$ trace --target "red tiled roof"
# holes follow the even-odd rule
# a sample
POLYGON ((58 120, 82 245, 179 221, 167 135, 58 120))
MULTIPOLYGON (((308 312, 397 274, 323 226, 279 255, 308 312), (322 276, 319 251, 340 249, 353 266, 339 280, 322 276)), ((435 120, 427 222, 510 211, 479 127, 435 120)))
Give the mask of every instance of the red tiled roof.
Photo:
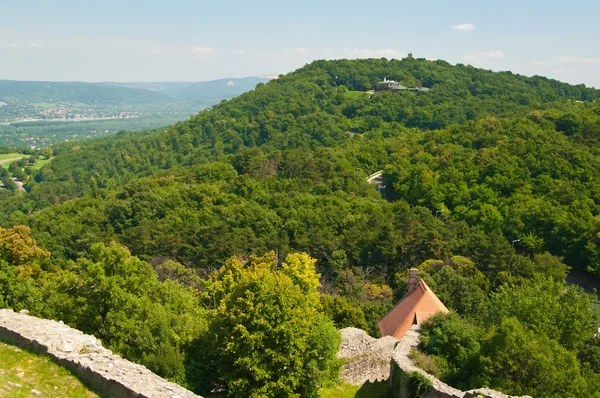
POLYGON ((447 313, 450 312, 431 290, 423 280, 419 280, 415 288, 407 293, 378 323, 382 338, 389 335, 399 339, 403 337, 407 330, 414 324, 420 324, 433 315, 439 312, 447 313))

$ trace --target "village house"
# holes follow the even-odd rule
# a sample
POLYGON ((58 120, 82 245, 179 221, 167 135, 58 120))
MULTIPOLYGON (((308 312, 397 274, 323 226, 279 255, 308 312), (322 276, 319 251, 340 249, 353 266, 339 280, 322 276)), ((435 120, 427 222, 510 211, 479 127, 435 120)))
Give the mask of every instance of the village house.
POLYGON ((405 296, 377 323, 382 337, 387 336, 392 336, 398 339, 402 338, 411 326, 420 324, 438 312, 448 313, 449 311, 428 286, 419 276, 417 268, 409 270, 408 290, 405 296))

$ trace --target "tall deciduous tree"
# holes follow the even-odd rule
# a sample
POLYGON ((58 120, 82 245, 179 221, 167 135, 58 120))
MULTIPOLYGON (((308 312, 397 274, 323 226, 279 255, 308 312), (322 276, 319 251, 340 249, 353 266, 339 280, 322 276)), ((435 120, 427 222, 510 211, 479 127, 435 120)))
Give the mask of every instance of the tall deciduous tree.
POLYGON ((290 254, 281 266, 277 266, 274 252, 261 257, 253 256, 244 264, 235 258, 229 260, 222 269, 213 273, 207 283, 207 301, 214 304, 218 298, 213 320, 206 338, 212 341, 212 349, 205 350, 205 358, 216 371, 221 383, 231 397, 306 397, 317 396, 317 388, 336 376, 339 364, 335 358, 340 342, 339 333, 330 321, 321 313, 317 289, 319 282, 314 267, 314 260, 304 254, 290 254))

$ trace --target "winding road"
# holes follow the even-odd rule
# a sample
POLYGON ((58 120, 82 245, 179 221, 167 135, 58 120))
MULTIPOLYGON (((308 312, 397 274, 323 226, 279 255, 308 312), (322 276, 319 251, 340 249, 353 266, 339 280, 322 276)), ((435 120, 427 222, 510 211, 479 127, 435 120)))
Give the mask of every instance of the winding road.
MULTIPOLYGON (((0 160, 0 166, 4 166, 4 164, 7 164, 24 158, 26 156, 21 156, 23 157, 4 159, 5 160, 0 160)), ((23 182, 19 181, 18 181, 13 178, 13 180, 17 185, 20 191, 25 191, 23 184, 23 182)))
POLYGON ((6 159, 2 160, 0 160, 0 166, 4 166, 4 164, 5 164, 22 159, 22 158, 26 156, 22 156, 22 157, 6 159))

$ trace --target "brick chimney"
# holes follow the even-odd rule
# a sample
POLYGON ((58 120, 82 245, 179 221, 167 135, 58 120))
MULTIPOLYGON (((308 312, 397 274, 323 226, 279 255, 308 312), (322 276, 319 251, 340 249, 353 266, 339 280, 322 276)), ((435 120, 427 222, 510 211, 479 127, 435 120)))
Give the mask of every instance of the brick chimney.
POLYGON ((412 292, 417 287, 419 280, 419 274, 417 269, 413 268, 409 270, 408 287, 408 293, 412 292))

